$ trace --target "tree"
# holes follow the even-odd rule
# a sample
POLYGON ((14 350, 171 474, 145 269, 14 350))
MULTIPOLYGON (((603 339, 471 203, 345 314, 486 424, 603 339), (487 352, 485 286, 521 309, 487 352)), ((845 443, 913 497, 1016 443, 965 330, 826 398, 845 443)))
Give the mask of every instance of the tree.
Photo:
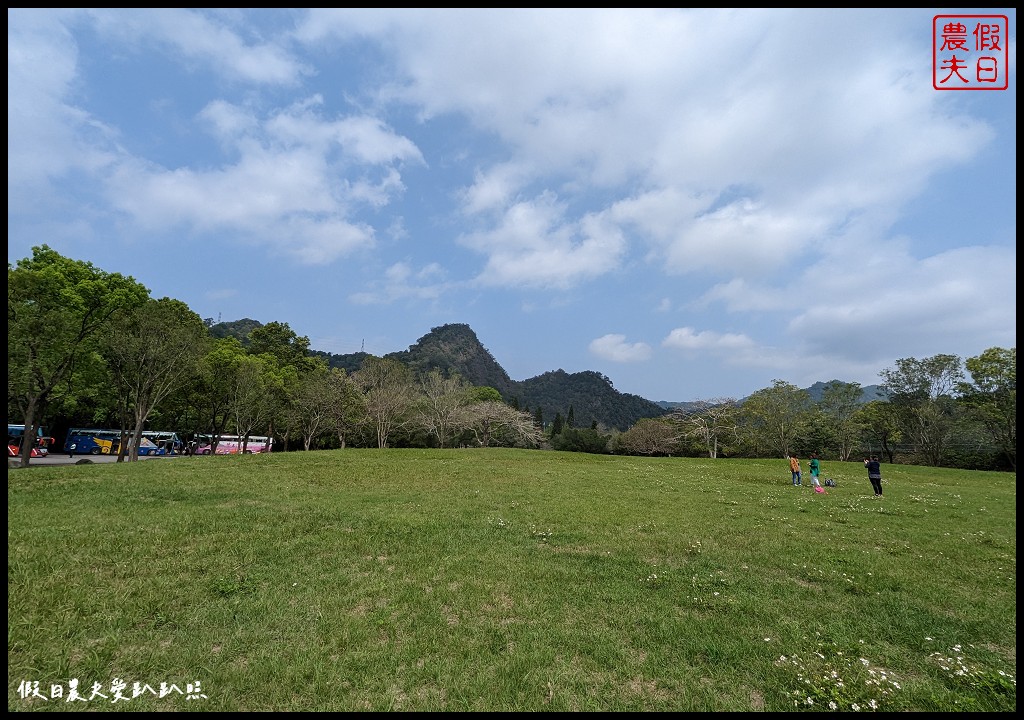
POLYGON ((879 446, 885 454, 890 464, 894 461, 894 445, 902 440, 899 420, 895 407, 886 401, 876 400, 863 405, 856 411, 854 420, 862 430, 862 440, 865 436, 869 442, 868 455, 874 454, 874 445, 879 446))
POLYGON ((296 390, 293 396, 291 409, 296 423, 302 433, 304 450, 310 450, 313 440, 331 424, 333 400, 330 379, 330 372, 325 360, 320 362, 315 368, 298 376, 296 390))
POLYGON ((698 401, 692 409, 687 411, 676 411, 672 417, 683 425, 685 435, 696 438, 703 444, 710 458, 717 458, 720 446, 724 437, 735 431, 738 411, 735 398, 713 398, 715 399, 698 401))
POLYGON ((345 449, 347 438, 361 423, 365 422, 367 416, 364 399, 354 381, 344 370, 337 368, 332 368, 328 381, 328 387, 327 391, 330 399, 330 415, 332 426, 338 437, 340 448, 345 449))
POLYGON ((601 433, 595 428, 575 428, 567 427, 558 435, 551 438, 552 449, 556 450, 597 454, 607 454, 609 444, 609 437, 601 433))
POLYGON ((573 405, 570 404, 568 412, 565 423, 565 427, 569 428, 573 428, 575 424, 575 414, 573 405))
POLYGON ((783 457, 791 455, 794 441, 804 429, 807 423, 807 415, 811 405, 811 398, 807 392, 781 380, 774 380, 772 387, 756 391, 742 404, 741 413, 748 430, 783 457))
POLYGON ((249 333, 248 352, 253 355, 264 355, 268 354, 274 356, 280 366, 294 365, 299 371, 312 369, 312 359, 309 352, 309 337, 299 336, 291 329, 287 323, 271 322, 253 329, 249 333))
POLYGON ((399 361, 393 359, 370 356, 365 359, 361 368, 354 377, 364 393, 365 403, 370 422, 375 426, 378 448, 386 448, 390 434, 397 428, 402 427, 409 423, 412 408, 416 395, 411 371, 399 361))
POLYGON ((617 437, 617 451, 632 455, 671 455, 677 450, 681 436, 676 424, 665 417, 655 419, 642 419, 617 437))
POLYGON ((818 405, 836 442, 840 461, 848 461, 859 442, 860 428, 856 420, 856 412, 860 405, 861 387, 859 383, 846 383, 834 380, 825 385, 822 394, 822 398, 818 405))
POLYGON ((461 418, 462 409, 468 404, 469 387, 457 373, 445 378, 439 369, 433 368, 421 381, 423 395, 420 401, 419 413, 420 423, 425 430, 436 438, 440 448, 446 448, 456 433, 463 425, 461 418))
POLYGON ((965 363, 972 380, 960 384, 961 398, 971 417, 978 421, 985 429, 992 442, 1004 453, 1014 471, 1016 470, 1016 349, 994 347, 986 350, 979 356, 968 358, 965 363))
MULTIPOLYGON (((174 390, 197 374, 200 360, 205 352, 209 336, 201 317, 190 310, 185 303, 165 297, 159 300, 150 300, 138 307, 118 315, 117 330, 104 335, 100 345, 121 399, 119 404, 129 416, 131 436, 128 459, 136 462, 145 424, 153 410, 174 390)), ((120 455, 123 456, 125 448, 122 441, 120 455)))
MULTIPOLYGON (((14 268, 9 263, 8 360, 9 399, 14 398, 26 426, 25 438, 34 438, 50 397, 59 384, 70 378, 82 354, 92 346, 110 318, 117 310, 141 305, 148 297, 149 291, 131 277, 103 272, 89 263, 65 258, 47 246, 34 247, 32 257, 20 260, 14 268)), ((33 442, 23 442, 21 450, 21 465, 29 465, 33 442)))
POLYGON ((208 352, 200 364, 199 375, 189 401, 192 408, 188 413, 193 419, 193 425, 189 426, 196 432, 208 433, 215 439, 225 432, 232 415, 232 408, 236 387, 235 378, 237 366, 246 355, 245 351, 240 341, 233 336, 214 340, 208 352))
POLYGON ((904 433, 929 465, 939 466, 956 422, 957 406, 954 394, 963 382, 962 362, 956 355, 940 354, 925 359, 905 358, 897 360, 896 367, 883 370, 880 374, 884 380, 883 387, 889 394, 889 401, 898 413, 904 433))
POLYGON ((556 414, 551 426, 551 436, 553 437, 559 435, 563 430, 565 424, 560 412, 556 412, 556 414))
POLYGON ((237 358, 231 370, 231 412, 237 434, 243 438, 241 452, 245 452, 249 435, 269 421, 276 401, 280 396, 283 384, 283 377, 273 356, 266 355, 258 356, 245 355, 237 358))
POLYGON ((527 413, 518 411, 503 402, 490 400, 470 404, 466 409, 466 416, 471 430, 481 446, 487 447, 494 441, 506 445, 529 447, 536 447, 542 444, 544 439, 543 431, 536 426, 534 418, 527 413))

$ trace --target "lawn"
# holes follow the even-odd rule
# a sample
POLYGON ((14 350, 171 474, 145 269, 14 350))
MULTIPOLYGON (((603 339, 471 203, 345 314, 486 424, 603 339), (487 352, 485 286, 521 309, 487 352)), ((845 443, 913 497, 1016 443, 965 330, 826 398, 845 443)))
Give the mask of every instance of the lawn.
POLYGON ((136 463, 32 467, 8 471, 8 710, 335 711, 1015 711, 1016 703, 1016 474, 883 465, 885 497, 875 499, 862 464, 823 462, 822 475, 838 482, 823 495, 791 484, 787 461, 644 458, 517 450, 345 450, 263 455, 177 458, 136 463))

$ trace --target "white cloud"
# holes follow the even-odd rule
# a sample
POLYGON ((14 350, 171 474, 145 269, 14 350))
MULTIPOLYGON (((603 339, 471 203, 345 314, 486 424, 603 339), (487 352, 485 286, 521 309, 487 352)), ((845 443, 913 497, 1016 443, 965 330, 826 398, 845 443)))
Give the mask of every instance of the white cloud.
POLYGON ((603 359, 621 363, 636 362, 649 359, 651 355, 651 347, 644 342, 627 343, 625 335, 619 334, 607 334, 592 341, 588 347, 591 353, 603 359))
POLYGON ((359 305, 388 304, 402 300, 409 300, 418 302, 438 300, 443 294, 452 288, 453 284, 447 281, 445 268, 435 262, 429 263, 417 270, 408 262, 399 262, 391 265, 384 271, 383 280, 370 284, 372 289, 351 294, 348 299, 359 305))
POLYGON ((248 242, 271 245, 307 264, 323 264, 374 243, 374 229, 350 217, 361 207, 382 208, 405 189, 398 170, 389 163, 404 161, 422 162, 422 156, 411 142, 385 128, 377 119, 358 117, 324 120, 315 114, 321 99, 314 97, 293 104, 263 120, 254 111, 221 101, 211 102, 200 114, 223 145, 234 148, 235 162, 208 169, 167 169, 136 161, 123 161, 108 182, 109 201, 142 226, 153 229, 183 226, 202 232, 233 231, 248 242), (346 180, 344 170, 365 173, 346 180))
POLYGON ((75 19, 77 11, 40 11, 36 9, 8 8, 8 193, 11 206, 20 210, 35 204, 51 179, 76 171, 92 172, 109 164, 115 158, 112 141, 116 133, 93 116, 68 102, 68 96, 74 92, 77 75, 78 45, 63 23, 75 19))
POLYGON ((210 16, 195 11, 177 8, 156 8, 143 10, 109 9, 91 10, 90 14, 98 32, 117 41, 147 48, 162 47, 170 54, 201 63, 201 71, 219 73, 245 82, 292 85, 311 72, 311 68, 296 60, 282 45, 271 42, 249 43, 227 25, 210 16))
MULTIPOLYGON (((853 215, 869 212, 890 222, 902 205, 921 192, 930 176, 974 156, 993 136, 987 125, 951 110, 932 89, 920 43, 905 32, 908 11, 891 11, 883 24, 875 13, 841 10, 691 10, 617 9, 580 11, 567 9, 315 11, 299 26, 298 37, 311 42, 357 35, 381 39, 392 52, 399 79, 387 91, 420 109, 425 119, 449 112, 466 117, 482 132, 494 134, 508 151, 480 169, 464 197, 468 211, 503 208, 513 214, 537 192, 529 189, 540 182, 567 207, 582 189, 607 188, 607 208, 651 250, 650 259, 667 273, 711 272, 720 277, 755 278, 812 252, 853 215)), ((549 245, 514 258, 498 250, 487 270, 501 285, 531 275, 539 280, 552 263, 566 259, 549 245)), ((563 274, 550 269, 543 283, 560 288, 607 271, 585 252, 568 263, 581 271, 563 274)), ((509 246, 508 214, 478 235, 484 245, 509 246)), ((566 209, 561 225, 572 226, 574 218, 566 209)), ((595 210, 574 210, 579 218, 595 210)))
POLYGON ((738 333, 720 333, 712 331, 696 331, 690 327, 680 327, 672 330, 662 343, 663 347, 689 351, 705 351, 714 353, 742 351, 749 351, 757 345, 751 338, 744 334, 738 333))
POLYGON ((588 215, 571 224, 564 219, 565 208, 548 193, 531 202, 524 201, 511 206, 494 229, 466 235, 459 239, 461 243, 485 254, 488 258, 485 270, 476 278, 479 284, 493 286, 519 286, 567 288, 582 280, 594 278, 614 270, 618 265, 625 246, 621 231, 600 215, 588 215))

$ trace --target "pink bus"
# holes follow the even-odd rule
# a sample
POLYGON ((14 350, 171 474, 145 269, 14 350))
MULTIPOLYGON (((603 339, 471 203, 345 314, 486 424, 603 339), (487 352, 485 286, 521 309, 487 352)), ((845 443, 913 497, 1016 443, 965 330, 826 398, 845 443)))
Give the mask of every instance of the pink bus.
MULTIPOLYGON (((236 435, 221 435, 217 443, 215 453, 212 454, 221 455, 238 454, 242 452, 244 438, 236 435)), ((257 454, 271 451, 273 439, 265 436, 250 436, 245 444, 245 454, 257 454)), ((197 455, 207 455, 211 454, 213 436, 202 436, 194 452, 197 455)))

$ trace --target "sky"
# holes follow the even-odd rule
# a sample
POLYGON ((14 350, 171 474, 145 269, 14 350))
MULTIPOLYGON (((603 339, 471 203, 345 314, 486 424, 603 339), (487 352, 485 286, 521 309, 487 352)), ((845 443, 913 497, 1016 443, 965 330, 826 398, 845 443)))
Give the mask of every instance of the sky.
POLYGON ((155 297, 180 299, 203 318, 285 323, 317 351, 382 355, 405 349, 439 325, 465 322, 515 381, 555 370, 601 372, 621 391, 659 402, 742 398, 779 380, 801 387, 835 379, 871 386, 900 359, 952 354, 964 359, 1016 344, 1016 18, 1014 9, 288 9, 8 9, 8 261, 13 265, 44 243, 65 256, 135 278, 155 297), (938 15, 1007 15, 1005 90, 947 91, 934 88, 933 18, 938 15))

